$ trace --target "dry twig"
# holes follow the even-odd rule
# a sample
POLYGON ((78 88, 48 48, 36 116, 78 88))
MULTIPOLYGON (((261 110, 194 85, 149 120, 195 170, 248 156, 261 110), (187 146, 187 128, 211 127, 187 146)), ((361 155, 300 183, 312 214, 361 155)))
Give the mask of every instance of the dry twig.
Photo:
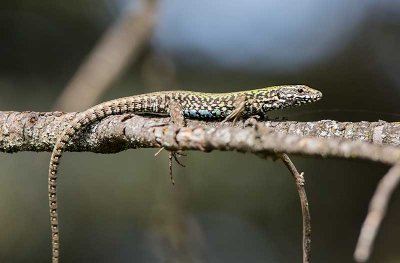
POLYGON ((105 33, 89 55, 79 68, 65 89, 56 103, 55 109, 74 110, 88 108, 96 102, 101 94, 105 91, 116 78, 139 53, 142 48, 148 41, 154 28, 156 9, 156 0, 143 0, 140 12, 135 12, 132 8, 127 10, 105 33))
POLYGON ((385 216, 387 209, 391 196, 398 185, 400 181, 400 165, 398 164, 391 168, 385 176, 381 179, 373 196, 371 200, 368 213, 361 230, 355 251, 354 256, 355 260, 359 262, 364 262, 368 260, 370 255, 372 251, 373 244, 383 219, 385 216))
POLYGON ((311 258, 311 220, 306 192, 305 189, 305 184, 304 173, 299 173, 287 154, 282 154, 278 157, 281 159, 292 174, 295 181, 300 200, 302 210, 303 228, 303 263, 309 263, 311 258))

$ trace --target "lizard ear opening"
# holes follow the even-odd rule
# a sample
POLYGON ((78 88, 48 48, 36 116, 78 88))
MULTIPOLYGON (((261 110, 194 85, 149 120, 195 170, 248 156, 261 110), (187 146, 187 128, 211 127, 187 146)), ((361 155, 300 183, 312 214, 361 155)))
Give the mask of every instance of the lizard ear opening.
POLYGON ((269 104, 263 104, 262 107, 263 112, 266 112, 270 110, 271 108, 269 104))

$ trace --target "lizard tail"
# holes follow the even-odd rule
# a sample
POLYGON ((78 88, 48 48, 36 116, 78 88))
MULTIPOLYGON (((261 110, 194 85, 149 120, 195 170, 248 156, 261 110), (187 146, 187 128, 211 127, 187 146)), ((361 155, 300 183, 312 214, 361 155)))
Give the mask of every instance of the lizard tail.
POLYGON ((54 147, 51 156, 48 177, 48 195, 50 215, 52 248, 52 263, 58 263, 59 259, 59 224, 57 194, 57 174, 59 163, 63 153, 72 137, 79 131, 83 129, 92 123, 100 120, 108 116, 113 115, 121 114, 133 111, 133 109, 126 106, 126 101, 116 100, 100 104, 78 114, 68 127, 63 130, 54 147))

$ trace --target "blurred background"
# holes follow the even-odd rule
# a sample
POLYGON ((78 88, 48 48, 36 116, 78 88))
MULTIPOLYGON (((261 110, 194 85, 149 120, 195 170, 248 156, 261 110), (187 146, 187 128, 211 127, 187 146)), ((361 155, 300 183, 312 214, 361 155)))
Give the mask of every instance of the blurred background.
MULTIPOLYGON (((130 0, 32 1, 25 0, 11 1, 2 0, 0 11, 0 109, 19 111, 83 110, 100 101, 152 91, 182 89, 209 92, 236 91, 280 84, 306 84, 323 92, 323 100, 313 105, 272 113, 271 116, 284 116, 291 120, 311 121, 325 119, 344 121, 398 121, 400 93, 400 2, 395 0, 372 1, 340 0, 279 1, 273 0, 221 1, 171 0, 147 1, 130 0)), ((252 155, 228 152, 190 152, 183 160, 187 168, 175 167, 176 186, 172 186, 169 177, 166 151, 154 158, 155 149, 141 149, 106 155, 87 153, 66 153, 61 166, 59 185, 62 262, 301 262, 301 241, 302 229, 300 205, 293 179, 282 163, 262 160, 252 155)), ((312 262, 352 262, 352 254, 370 199, 377 183, 389 167, 368 162, 296 157, 292 160, 305 174, 313 227, 312 262)), ((0 262, 50 262, 50 235, 47 202, 47 174, 49 153, 0 154, 0 262)), ((371 262, 400 262, 400 197, 397 190, 377 239, 371 262)))

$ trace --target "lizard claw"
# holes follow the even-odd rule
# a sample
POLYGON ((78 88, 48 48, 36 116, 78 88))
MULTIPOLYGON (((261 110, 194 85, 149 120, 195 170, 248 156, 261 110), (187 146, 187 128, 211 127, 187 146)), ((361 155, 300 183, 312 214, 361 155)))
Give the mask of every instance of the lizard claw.
POLYGON ((181 151, 176 151, 178 152, 175 152, 178 158, 179 157, 184 157, 188 156, 181 151))
POLYGON ((179 152, 171 152, 172 155, 174 159, 180 166, 185 167, 185 165, 184 165, 180 162, 179 162, 178 158, 183 156, 187 156, 179 152))
MULTIPOLYGON (((171 151, 170 153, 169 151, 169 157, 168 155, 169 163, 169 170, 170 178, 172 185, 175 185, 175 181, 174 179, 173 172, 172 168, 173 160, 181 166, 184 167, 186 167, 177 159, 183 156, 186 156, 186 154, 184 154, 180 151, 174 152, 175 151, 171 151)), ((163 146, 161 149, 156 152, 154 156, 156 156, 165 149, 163 146)))
POLYGON ((174 179, 172 167, 173 159, 180 165, 180 166, 185 167, 178 159, 178 157, 183 156, 182 153, 176 152, 169 152, 169 166, 170 178, 172 185, 175 185, 175 181, 174 179))
POLYGON ((172 185, 175 185, 175 181, 174 179, 172 167, 173 159, 181 166, 184 167, 186 166, 179 162, 178 157, 181 156, 182 156, 182 154, 177 152, 169 152, 169 168, 170 178, 172 185))

